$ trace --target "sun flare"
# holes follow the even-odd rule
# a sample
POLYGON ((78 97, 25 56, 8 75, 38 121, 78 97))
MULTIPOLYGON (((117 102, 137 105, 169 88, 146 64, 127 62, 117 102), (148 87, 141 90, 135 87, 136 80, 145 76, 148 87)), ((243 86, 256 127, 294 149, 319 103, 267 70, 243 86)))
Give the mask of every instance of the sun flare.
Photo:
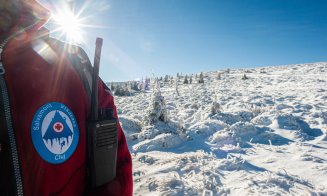
POLYGON ((74 15, 74 13, 68 10, 64 10, 61 12, 59 12, 52 15, 52 17, 57 25, 58 25, 58 27, 57 31, 61 32, 62 35, 66 37, 67 41, 77 43, 79 43, 83 41, 82 30, 82 22, 77 15, 74 15))

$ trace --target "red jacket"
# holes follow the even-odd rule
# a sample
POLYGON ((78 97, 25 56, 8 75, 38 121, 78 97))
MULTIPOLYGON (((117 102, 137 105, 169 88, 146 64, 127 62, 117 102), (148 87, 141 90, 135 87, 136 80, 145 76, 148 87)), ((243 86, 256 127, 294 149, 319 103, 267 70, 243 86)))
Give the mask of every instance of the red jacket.
MULTIPOLYGON (((132 195, 132 162, 124 134, 120 125, 118 129, 118 149, 116 178, 110 183, 90 193, 85 193, 86 149, 86 121, 88 114, 88 98, 81 79, 67 57, 67 51, 59 51, 44 38, 39 38, 38 30, 46 20, 40 20, 33 28, 10 40, 4 48, 1 59, 5 70, 5 79, 7 86, 14 130, 16 138, 23 184, 24 195, 65 195, 69 196, 76 195, 132 195), (65 135, 56 139, 50 136, 46 137, 48 129, 65 135)), ((113 97, 101 80, 98 85, 99 91, 99 107, 114 108, 114 116, 118 119, 113 97)), ((37 9, 33 12, 40 12, 40 7, 35 1, 31 1, 37 9)))

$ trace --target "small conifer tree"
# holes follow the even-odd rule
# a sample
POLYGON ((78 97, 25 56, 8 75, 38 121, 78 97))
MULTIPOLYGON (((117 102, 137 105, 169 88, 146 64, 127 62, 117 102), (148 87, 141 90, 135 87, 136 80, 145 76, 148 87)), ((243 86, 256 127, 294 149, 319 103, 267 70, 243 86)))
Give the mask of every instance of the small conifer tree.
POLYGON ((136 91, 139 91, 140 90, 137 82, 133 82, 132 89, 136 91))
POLYGON ((175 84, 176 86, 175 87, 177 95, 180 96, 178 89, 178 79, 176 77, 176 83, 175 84))
POLYGON ((211 114, 215 115, 216 114, 220 111, 220 104, 216 101, 214 101, 211 108, 211 114))
POLYGON ((150 124, 154 124, 159 121, 166 122, 168 121, 168 114, 165 101, 164 96, 162 96, 160 88, 160 84, 158 80, 156 80, 156 91, 154 91, 153 102, 151 111, 149 115, 149 120, 150 124))
POLYGON ((221 80, 221 75, 223 74, 219 73, 217 75, 217 80, 221 80))
POLYGON ((111 84, 110 89, 113 93, 115 91, 115 87, 114 84, 111 84))
POLYGON ((188 80, 187 76, 188 78, 187 74, 184 79, 183 85, 184 84, 188 84, 189 83, 188 80))
POLYGON ((198 82, 199 80, 199 83, 204 83, 204 77, 202 72, 201 71, 199 78, 198 82))
POLYGON ((151 83, 150 78, 146 78, 144 86, 144 90, 150 90, 150 81, 151 83))
POLYGON ((164 82, 167 83, 168 83, 169 77, 167 74, 164 79, 164 82))
POLYGON ((245 73, 242 77, 242 80, 247 80, 248 78, 245 73))

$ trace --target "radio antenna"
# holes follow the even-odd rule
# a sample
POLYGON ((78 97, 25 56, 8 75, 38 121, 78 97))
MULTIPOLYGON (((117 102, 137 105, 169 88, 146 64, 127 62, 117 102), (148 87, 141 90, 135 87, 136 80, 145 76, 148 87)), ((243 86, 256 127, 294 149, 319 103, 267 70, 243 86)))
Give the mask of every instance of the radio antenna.
POLYGON ((91 120, 94 121, 98 120, 98 86, 99 70, 100 64, 101 52, 103 41, 103 39, 101 38, 97 38, 96 41, 96 46, 95 51, 94 62, 92 78, 92 85, 91 104, 91 120))

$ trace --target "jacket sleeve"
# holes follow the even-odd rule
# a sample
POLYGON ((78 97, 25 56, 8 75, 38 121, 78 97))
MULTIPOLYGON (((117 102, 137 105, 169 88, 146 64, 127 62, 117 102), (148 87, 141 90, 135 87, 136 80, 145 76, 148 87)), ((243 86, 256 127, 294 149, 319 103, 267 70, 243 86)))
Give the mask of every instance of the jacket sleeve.
MULTIPOLYGON (((133 192, 132 166, 132 161, 131 156, 129 151, 124 133, 118 121, 118 141, 117 162, 116 175, 115 179, 111 182, 93 191, 90 195, 100 195, 131 196, 133 192)), ((101 81, 99 81, 99 106, 104 107, 108 107, 113 108, 115 118, 118 120, 117 110, 114 101, 113 97, 110 91, 106 85, 101 81)))

